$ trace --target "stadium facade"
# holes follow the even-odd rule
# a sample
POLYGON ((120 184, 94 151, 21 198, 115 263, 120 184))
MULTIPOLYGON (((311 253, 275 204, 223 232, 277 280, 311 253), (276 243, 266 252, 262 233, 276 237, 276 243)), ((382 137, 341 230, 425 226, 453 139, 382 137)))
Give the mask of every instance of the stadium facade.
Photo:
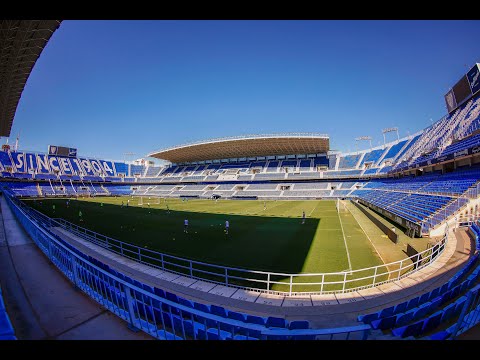
MULTIPOLYGON (((157 339, 203 339, 207 340, 294 339, 369 338, 452 339, 478 323, 480 228, 477 223, 480 176, 480 101, 478 80, 480 69, 477 63, 445 96, 449 113, 421 132, 367 150, 345 153, 330 151, 328 135, 322 134, 282 134, 254 135, 209 140, 162 149, 148 155, 172 162, 169 166, 145 166, 123 162, 78 156, 76 151, 60 152, 57 146, 50 146, 48 153, 18 150, 5 145, 0 152, 0 181, 6 204, 31 239, 60 272, 80 290, 123 320, 134 330, 141 330, 157 339), (195 268, 187 258, 181 272, 170 269, 162 253, 161 259, 149 257, 145 251, 59 219, 49 218, 30 207, 20 198, 81 197, 87 196, 119 196, 246 199, 347 199, 370 208, 398 224, 412 237, 441 235, 425 253, 417 253, 403 260, 387 281, 376 282, 377 269, 369 286, 346 288, 351 271, 334 274, 340 277, 338 290, 300 294, 292 292, 292 277, 290 273, 290 291, 280 294, 267 289, 242 287, 228 281, 238 269, 219 267, 226 281, 202 280, 194 272, 206 272, 207 263, 195 268), (298 309, 306 298, 311 307, 331 306, 331 314, 339 317, 361 297, 365 305, 348 325, 336 327, 319 327, 298 309), (460 263, 454 263, 452 255, 455 250, 457 227, 467 228, 473 245, 460 263), (401 288, 409 281, 418 281, 417 291, 391 304, 392 286, 401 288), (275 302, 279 308, 297 308, 282 317, 270 308, 275 302), (248 304, 253 295, 264 302, 254 311, 248 304), (136 267, 126 271, 117 262, 137 261, 136 267), (195 296, 184 296, 185 289, 198 282, 195 296), (202 299, 200 286, 210 288, 202 299), (441 274, 435 272, 445 267, 452 271, 441 274), (219 300, 223 295, 228 301, 219 300)), ((6 36, 17 50, 25 50, 33 60, 9 55, 9 65, 2 69, 0 80, 7 84, 24 60, 30 64, 25 76, 12 87, 0 86, 7 101, 0 119, 4 135, 8 134, 21 91, 37 57, 60 22, 41 23, 1 22, 6 34, 26 34, 19 43, 12 40, 16 35, 6 36), (24 45, 34 26, 47 32, 40 36, 43 42, 30 53, 24 45)), ((1 301, 0 339, 15 339, 14 330, 1 301)), ((2 53, 11 46, 3 39, 2 53)))

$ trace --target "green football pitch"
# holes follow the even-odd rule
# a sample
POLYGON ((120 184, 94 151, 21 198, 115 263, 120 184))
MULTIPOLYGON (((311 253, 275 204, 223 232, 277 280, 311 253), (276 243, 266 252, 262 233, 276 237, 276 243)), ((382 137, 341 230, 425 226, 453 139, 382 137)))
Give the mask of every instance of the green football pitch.
MULTIPOLYGON (((209 200, 191 199, 187 201, 171 198, 163 199, 143 197, 104 197, 98 198, 71 199, 68 208, 65 199, 23 200, 30 206, 53 218, 61 218, 112 238, 144 248, 179 257, 222 266, 289 274, 341 272, 367 268, 406 258, 403 248, 406 244, 393 244, 357 209, 346 202, 340 213, 336 207, 336 202, 332 200, 271 201, 255 200, 209 200), (224 232, 226 219, 230 224, 228 235, 224 232), (184 219, 189 221, 188 232, 184 231, 184 219), (79 211, 82 212, 83 222, 79 221, 79 211), (302 224, 302 212, 307 216, 302 224)), ((294 277, 293 282, 321 282, 318 276, 294 277)), ((318 291, 318 287, 296 285, 294 291, 318 291)), ((282 282, 290 280, 285 275, 270 279, 282 282)), ((329 281, 340 281, 344 279, 344 275, 334 275, 329 281)), ((360 277, 372 274, 354 272, 348 276, 360 277)), ((275 284, 270 289, 286 290, 282 284, 275 284)), ((363 285, 360 281, 351 283, 346 288, 363 285)), ((338 284, 322 290, 335 290, 342 287, 338 284)), ((382 275, 378 280, 387 279, 388 275, 382 275)))

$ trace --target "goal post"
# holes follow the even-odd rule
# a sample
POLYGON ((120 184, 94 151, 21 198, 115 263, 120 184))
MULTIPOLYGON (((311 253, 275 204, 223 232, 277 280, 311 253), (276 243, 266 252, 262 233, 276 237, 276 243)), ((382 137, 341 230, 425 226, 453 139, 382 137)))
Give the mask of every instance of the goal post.
POLYGON ((336 204, 336 208, 338 213, 343 213, 348 212, 348 210, 344 201, 339 198, 337 198, 336 204))

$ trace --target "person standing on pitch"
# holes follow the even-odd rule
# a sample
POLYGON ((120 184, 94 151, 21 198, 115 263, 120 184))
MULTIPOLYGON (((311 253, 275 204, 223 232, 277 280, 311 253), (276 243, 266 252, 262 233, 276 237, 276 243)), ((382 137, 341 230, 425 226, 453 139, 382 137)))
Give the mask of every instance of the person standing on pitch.
POLYGON ((305 224, 305 217, 306 219, 305 215, 305 211, 303 211, 302 214, 302 224, 305 224))
POLYGON ((83 222, 82 212, 83 211, 79 210, 79 221, 82 222, 83 222))
POLYGON ((188 219, 185 219, 184 222, 184 233, 188 233, 188 219))
POLYGON ((52 205, 53 213, 55 213, 55 204, 52 205))
POLYGON ((229 222, 227 219, 225 222, 225 234, 228 235, 229 231, 229 222))
POLYGON ((264 199, 264 210, 266 210, 266 201, 264 199))

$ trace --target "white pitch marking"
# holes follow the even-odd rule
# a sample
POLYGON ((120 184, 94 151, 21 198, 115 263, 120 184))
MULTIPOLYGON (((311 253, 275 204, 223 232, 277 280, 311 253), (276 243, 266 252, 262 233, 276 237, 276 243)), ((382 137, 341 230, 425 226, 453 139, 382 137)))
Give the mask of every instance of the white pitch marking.
POLYGON ((346 249, 349 266, 350 271, 352 270, 351 259, 350 261, 350 256, 347 244, 344 232, 343 224, 339 213, 337 212, 338 217, 340 221, 342 231, 342 235, 344 240, 344 242, 346 249))
POLYGON ((318 205, 318 202, 313 209, 309 214, 308 217, 310 217, 313 212, 314 212, 318 205))
MULTIPOLYGON (((386 264, 385 260, 383 258, 368 235, 365 231, 360 223, 356 218, 352 211, 347 207, 347 209, 352 215, 356 221, 357 223, 361 228, 364 233, 367 237, 371 243, 375 250, 382 260, 383 263, 386 264)), ((388 279, 390 279, 390 273, 388 276, 388 279)))

